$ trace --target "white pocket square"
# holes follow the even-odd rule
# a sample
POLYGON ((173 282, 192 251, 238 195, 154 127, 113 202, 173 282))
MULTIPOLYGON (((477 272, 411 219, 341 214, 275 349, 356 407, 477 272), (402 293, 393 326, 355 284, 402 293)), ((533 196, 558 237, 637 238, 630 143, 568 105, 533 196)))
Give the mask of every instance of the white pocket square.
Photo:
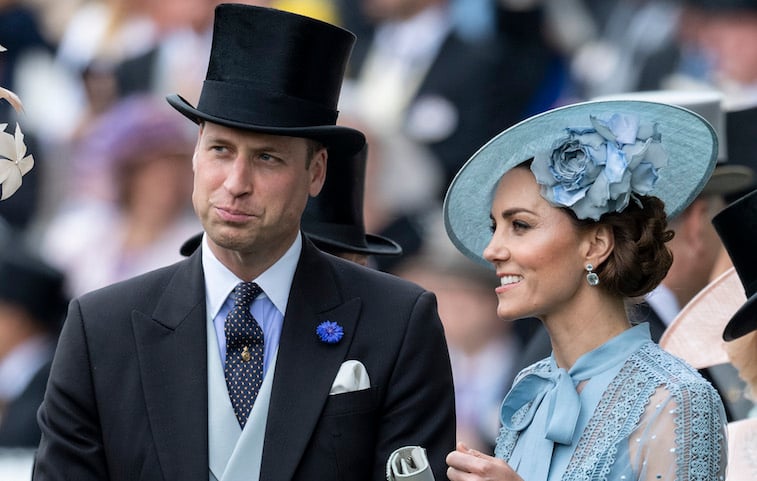
POLYGON ((370 382, 369 377, 364 365, 360 361, 354 360, 349 360, 342 363, 330 390, 330 395, 351 392, 370 388, 370 382))

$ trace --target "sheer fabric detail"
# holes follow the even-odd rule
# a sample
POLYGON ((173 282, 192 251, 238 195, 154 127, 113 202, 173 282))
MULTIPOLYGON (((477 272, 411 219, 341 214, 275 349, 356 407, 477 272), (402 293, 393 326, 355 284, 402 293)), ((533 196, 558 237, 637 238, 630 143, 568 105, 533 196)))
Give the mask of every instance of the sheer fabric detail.
MULTIPOLYGON (((564 481, 584 480, 651 481, 665 480, 692 481, 724 480, 726 460, 725 416, 720 398, 714 388, 694 369, 650 342, 645 344, 630 357, 606 389, 576 444, 566 470, 560 478, 564 481)), ((519 433, 503 427, 497 440, 495 455, 508 461, 518 441, 519 433)), ((517 379, 531 372, 550 368, 549 360, 543 360, 520 372, 517 379)), ((513 415, 513 424, 520 420, 528 410, 528 404, 513 415)), ((543 462, 544 457, 535 456, 535 462, 543 462)))

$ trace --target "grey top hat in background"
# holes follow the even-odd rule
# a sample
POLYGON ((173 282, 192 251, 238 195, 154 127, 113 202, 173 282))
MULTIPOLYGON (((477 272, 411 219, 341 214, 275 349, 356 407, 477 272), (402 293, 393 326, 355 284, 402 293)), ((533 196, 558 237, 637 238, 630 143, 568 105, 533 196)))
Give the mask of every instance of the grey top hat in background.
POLYGON ((757 329, 757 250, 755 246, 757 242, 757 189, 730 204, 713 218, 712 222, 732 262, 745 291, 747 301, 733 316, 726 326, 723 333, 723 339, 729 341, 740 337, 752 331, 757 329))
POLYGON ((712 175, 702 190, 702 194, 728 195, 743 191, 754 181, 755 172, 748 166, 728 162, 729 156, 729 150, 726 133, 726 115, 722 107, 723 94, 715 90, 655 90, 615 94, 596 98, 595 100, 638 100, 665 103, 685 108, 699 114, 712 125, 719 139, 717 163, 712 175))
POLYGON ((336 125, 338 115, 337 106, 345 71, 355 38, 351 32, 316 19, 274 9, 238 4, 222 4, 216 7, 209 65, 198 103, 195 108, 179 95, 172 95, 166 98, 172 106, 194 122, 208 121, 230 127, 278 135, 310 138, 320 141, 340 157, 352 155, 365 145, 365 136, 356 129, 336 125))
POLYGON ((367 153, 367 145, 360 152, 347 161, 341 162, 338 168, 329 170, 323 187, 319 195, 309 199, 302 218, 302 229, 319 248, 328 252, 346 252, 377 255, 402 255, 402 248, 394 241, 386 237, 366 233, 363 219, 364 193, 367 153))

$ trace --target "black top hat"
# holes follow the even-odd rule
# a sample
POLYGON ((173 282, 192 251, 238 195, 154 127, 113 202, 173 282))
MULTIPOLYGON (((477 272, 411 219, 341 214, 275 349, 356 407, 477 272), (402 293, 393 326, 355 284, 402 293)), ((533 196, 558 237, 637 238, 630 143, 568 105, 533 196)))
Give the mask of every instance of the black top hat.
POLYGON ((712 222, 726 249, 744 288, 747 299, 746 303, 736 312, 726 326, 723 333, 723 340, 730 341, 757 329, 757 251, 754 246, 757 239, 757 189, 727 206, 713 218, 712 222))
POLYGON ((35 320, 53 332, 57 332, 60 328, 65 315, 68 299, 65 293, 65 281, 64 274, 29 252, 19 248, 19 243, 5 240, 0 253, 0 301, 18 306, 26 310, 35 320))
POLYGON ((342 162, 339 168, 329 170, 322 189, 318 196, 310 198, 302 216, 302 228, 306 235, 321 249, 332 253, 336 251, 378 255, 400 255, 403 249, 393 240, 378 235, 366 234, 363 217, 363 204, 367 150, 367 145, 348 162, 342 162))
POLYGON ((167 97, 168 102, 181 113, 196 123, 204 120, 232 127, 279 135, 310 138, 323 142, 331 152, 350 156, 360 150, 365 142, 364 134, 354 129, 335 125, 338 116, 337 105, 344 73, 355 39, 351 32, 316 19, 274 9, 235 4, 223 4, 216 7, 211 51, 207 73, 196 109, 178 94, 167 97))
MULTIPOLYGON (((753 171, 757 171, 757 106, 745 109, 725 111, 726 125, 726 139, 729 157, 729 164, 747 167, 753 171)), ((757 188, 757 179, 753 178, 749 185, 726 198, 729 202, 737 200, 757 188)))

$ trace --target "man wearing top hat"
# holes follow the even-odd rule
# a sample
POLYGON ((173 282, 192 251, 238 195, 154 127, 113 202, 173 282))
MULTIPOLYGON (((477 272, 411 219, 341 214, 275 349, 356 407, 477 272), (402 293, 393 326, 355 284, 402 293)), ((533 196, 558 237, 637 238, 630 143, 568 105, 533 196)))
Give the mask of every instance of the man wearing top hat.
POLYGON ((309 197, 317 195, 324 183, 327 163, 331 172, 365 146, 361 132, 336 125, 336 105, 344 69, 355 36, 321 21, 271 9, 227 4, 216 8, 213 43, 207 75, 196 108, 177 95, 168 102, 200 127, 193 160, 194 176, 193 204, 205 230, 200 249, 179 263, 82 296, 71 303, 38 417, 42 433, 33 473, 34 480, 332 480, 384 480, 387 457, 403 445, 425 447, 437 481, 445 478, 445 454, 454 447, 455 426, 453 388, 447 350, 433 294, 405 281, 320 252, 300 231, 300 219, 309 197))

